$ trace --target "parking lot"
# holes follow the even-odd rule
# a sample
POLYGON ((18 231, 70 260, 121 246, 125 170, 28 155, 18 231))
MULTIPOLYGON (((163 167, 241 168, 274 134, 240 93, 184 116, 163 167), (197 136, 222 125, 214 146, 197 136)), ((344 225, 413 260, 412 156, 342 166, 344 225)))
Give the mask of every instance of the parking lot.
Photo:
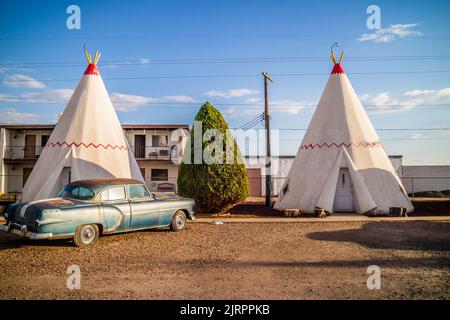
POLYGON ((450 299, 450 221, 405 221, 379 221, 276 223, 227 223, 220 225, 205 223, 191 223, 186 231, 176 233, 166 230, 146 231, 103 237, 93 247, 77 248, 67 241, 47 241, 33 242, 19 239, 12 235, 0 234, 0 299, 61 299, 244 299, 389 299, 393 298, 406 299, 450 299), (381 290, 369 290, 366 285, 367 269, 371 264, 381 267, 381 290), (66 288, 67 268, 72 265, 79 265, 81 272, 81 289, 70 290, 66 288))

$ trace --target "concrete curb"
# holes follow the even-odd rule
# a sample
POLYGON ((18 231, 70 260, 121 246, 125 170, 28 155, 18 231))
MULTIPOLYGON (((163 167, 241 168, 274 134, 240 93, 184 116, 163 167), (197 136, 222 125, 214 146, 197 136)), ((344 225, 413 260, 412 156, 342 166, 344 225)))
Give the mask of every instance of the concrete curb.
POLYGON ((273 217, 265 218, 229 218, 225 217, 209 218, 198 218, 194 221, 188 221, 191 223, 211 223, 215 221, 220 221, 224 223, 316 223, 339 222, 399 222, 422 221, 450 221, 450 216, 437 216, 415 217, 409 217, 405 218, 399 217, 377 217, 355 216, 351 216, 347 217, 343 216, 331 216, 326 218, 302 217, 293 218, 283 217, 271 218, 273 217))

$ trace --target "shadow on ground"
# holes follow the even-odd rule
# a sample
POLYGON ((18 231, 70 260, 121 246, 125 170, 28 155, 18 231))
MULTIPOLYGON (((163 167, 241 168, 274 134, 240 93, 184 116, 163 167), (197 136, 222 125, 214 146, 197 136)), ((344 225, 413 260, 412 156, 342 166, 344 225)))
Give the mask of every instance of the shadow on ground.
POLYGON ((184 268, 203 268, 207 269, 214 268, 228 268, 232 269, 249 268, 335 268, 366 268, 370 265, 380 265, 391 268, 435 268, 450 267, 450 261, 439 257, 402 258, 384 259, 343 260, 305 261, 294 260, 292 261, 242 261, 218 259, 214 259, 207 261, 192 259, 194 260, 179 261, 175 263, 184 268))
POLYGON ((359 229, 333 231, 315 232, 307 234, 306 237, 313 240, 355 243, 365 247, 376 249, 416 250, 421 251, 450 251, 450 223, 446 222, 413 221, 409 222, 386 222, 369 222, 365 224, 359 229))

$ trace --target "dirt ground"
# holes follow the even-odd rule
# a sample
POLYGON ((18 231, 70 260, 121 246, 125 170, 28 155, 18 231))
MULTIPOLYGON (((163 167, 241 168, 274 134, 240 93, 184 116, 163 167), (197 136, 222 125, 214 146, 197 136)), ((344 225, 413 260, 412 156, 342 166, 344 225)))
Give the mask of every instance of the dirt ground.
POLYGON ((407 221, 402 222, 333 222, 301 223, 226 223, 222 225, 191 223, 185 231, 177 233, 166 230, 143 231, 100 238, 95 246, 87 248, 75 248, 67 241, 49 241, 33 242, 21 240, 14 236, 0 233, 0 299, 239 299, 450 299, 450 222, 407 221), (66 269, 75 263, 81 267, 81 290, 66 289, 66 269), (368 265, 378 265, 381 269, 381 290, 368 290, 366 283, 368 265))

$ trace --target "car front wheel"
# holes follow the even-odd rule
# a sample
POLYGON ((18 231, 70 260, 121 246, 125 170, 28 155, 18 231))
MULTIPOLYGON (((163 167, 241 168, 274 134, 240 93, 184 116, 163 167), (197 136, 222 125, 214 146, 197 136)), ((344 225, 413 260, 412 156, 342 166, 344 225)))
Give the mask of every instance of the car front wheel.
POLYGON ((93 224, 87 224, 89 225, 84 225, 78 226, 75 232, 74 238, 74 242, 77 247, 81 247, 93 245, 97 240, 99 236, 99 230, 97 225, 93 224))
POLYGON ((184 212, 180 210, 178 210, 174 215, 172 219, 171 225, 171 229, 174 231, 180 231, 186 228, 186 216, 184 212))

